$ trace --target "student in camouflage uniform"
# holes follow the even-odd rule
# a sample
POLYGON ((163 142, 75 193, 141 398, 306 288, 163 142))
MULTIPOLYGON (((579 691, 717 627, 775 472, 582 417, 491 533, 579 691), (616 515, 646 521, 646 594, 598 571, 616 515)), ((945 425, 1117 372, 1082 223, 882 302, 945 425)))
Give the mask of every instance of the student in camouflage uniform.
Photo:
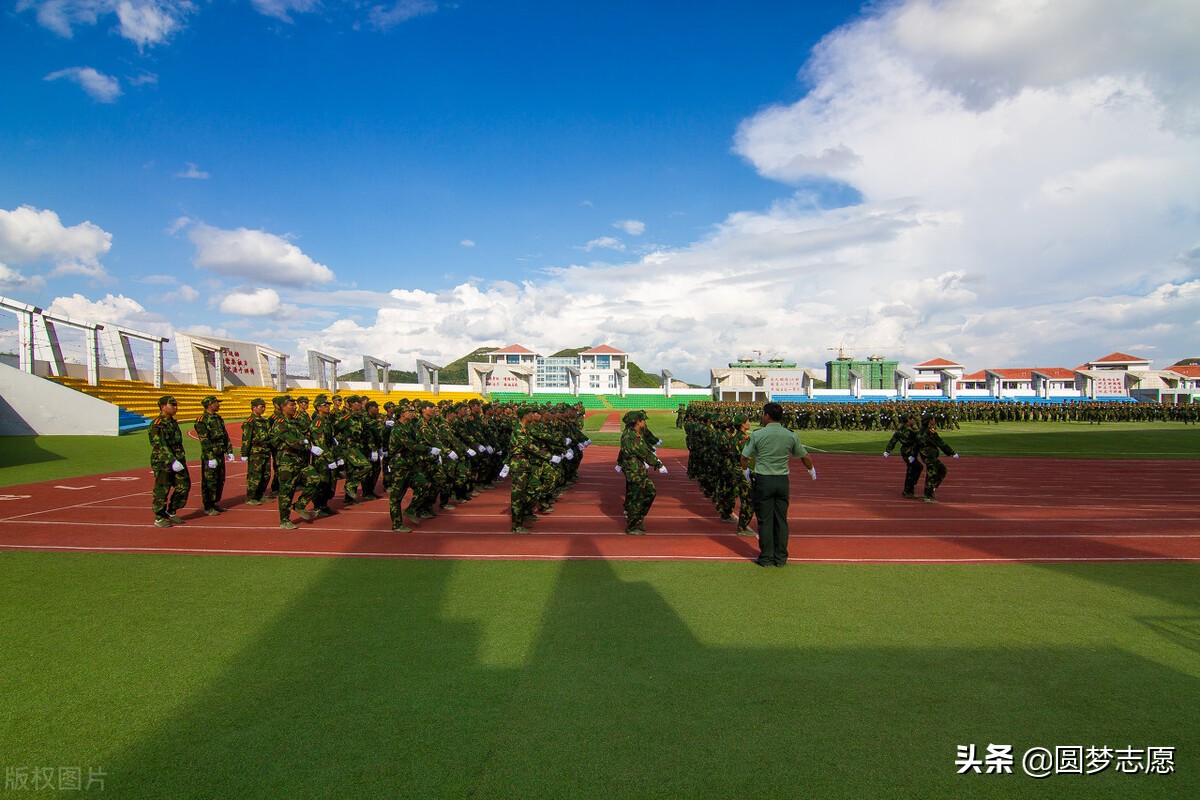
POLYGON ((279 466, 278 451, 274 434, 275 428, 283 420, 284 416, 281 406, 286 396, 277 396, 272 399, 273 412, 268 421, 268 438, 271 450, 271 478, 268 490, 263 499, 267 500, 275 498, 279 490, 279 466))
POLYGON ((366 454, 368 452, 365 429, 366 417, 362 410, 363 398, 356 395, 347 396, 345 403, 348 410, 335 424, 335 435, 341 449, 341 456, 345 460, 346 478, 344 487, 345 505, 358 505, 362 494, 362 485, 369 476, 371 463, 366 454))
MULTIPOLYGON (((754 518, 753 487, 750 482, 744 479, 739 468, 737 484, 738 511, 737 526, 737 534, 741 536, 755 536, 754 532, 749 528, 754 518)), ((750 420, 746 417, 738 414, 734 419, 735 430, 734 434, 735 444, 735 450, 739 457, 736 465, 740 468, 740 454, 749 442, 750 420)))
POLYGON ((148 435, 151 448, 150 464, 154 477, 154 485, 152 495, 152 509, 155 517, 154 526, 164 528, 185 522, 177 513, 187 502, 191 484, 186 465, 187 458, 180 428, 175 418, 178 409, 176 399, 171 396, 159 397, 160 416, 153 421, 148 430, 148 435))
POLYGON ((201 488, 204 513, 210 516, 217 516, 222 510, 218 505, 222 497, 226 474, 226 459, 232 456, 232 447, 225 423, 219 413, 221 402, 219 398, 209 395, 200 402, 205 411, 197 419, 194 427, 201 446, 201 488))
POLYGON ((270 423, 264 415, 266 402, 261 398, 255 398, 251 403, 251 416, 243 423, 240 453, 242 460, 247 462, 246 487, 246 504, 252 506, 261 505, 265 491, 270 482, 271 468, 270 423))
POLYGON ((511 530, 515 533, 530 533, 526 524, 536 519, 533 510, 542 493, 540 465, 551 458, 551 454, 540 446, 532 430, 539 420, 538 408, 531 406, 523 406, 518 410, 519 422, 513 429, 508 446, 508 465, 512 475, 510 502, 511 530))
POLYGON ((437 414, 437 408, 430 401, 421 401, 416 404, 418 415, 412 422, 413 435, 420 444, 420 464, 418 468, 426 480, 420 483, 414 482, 413 489, 414 495, 407 514, 411 519, 427 519, 435 517, 433 507, 439 494, 438 478, 442 452, 433 422, 437 414))
POLYGON ((361 487, 363 500, 380 499, 375 490, 384 467, 384 456, 383 452, 386 448, 386 428, 384 424, 384 418, 380 416, 378 402, 371 400, 365 404, 365 413, 363 421, 363 437, 365 454, 369 461, 369 467, 361 487))
POLYGON ((336 441, 334 437, 330 403, 325 394, 315 396, 314 406, 317 414, 308 423, 308 435, 310 462, 301 474, 302 488, 294 507, 298 516, 304 519, 318 519, 336 514, 328 505, 330 499, 334 496, 337 477, 337 460, 336 441), (310 502, 314 506, 311 515, 306 509, 310 502))
POLYGON ((419 517, 412 508, 419 495, 428 495, 429 478, 423 470, 429 451, 421 439, 417 429, 416 416, 411 407, 397 407, 387 443, 388 471, 389 513, 393 531, 410 533, 411 529, 404 524, 403 500, 409 489, 413 488, 413 498, 410 502, 407 515, 418 523, 419 517))
POLYGON ((937 431, 937 419, 931 415, 926 420, 920 433, 918 443, 920 455, 925 464, 926 476, 924 486, 924 503, 936 503, 935 494, 937 487, 941 485, 947 473, 947 469, 939 457, 943 454, 957 458, 958 456, 952 448, 942 440, 937 431))
POLYGON ((272 427, 272 435, 277 450, 279 487, 278 502, 281 529, 293 530, 297 527, 290 517, 294 498, 309 452, 302 421, 298 418, 295 400, 289 396, 284 396, 281 403, 282 419, 272 427))
POLYGON ((902 496, 906 498, 916 498, 915 491, 916 484, 923 470, 922 462, 918 458, 918 441, 920 434, 918 422, 915 416, 900 414, 900 425, 893 434, 884 450, 884 456, 888 457, 898 443, 900 447, 900 455, 904 459, 906 469, 902 496))
POLYGON ((646 413, 640 410, 627 412, 622 419, 626 427, 622 433, 618 463, 618 470, 624 473, 626 484, 625 502, 626 534, 636 535, 645 534, 644 520, 650 509, 656 496, 656 487, 647 474, 647 467, 656 468, 661 473, 666 473, 667 469, 658 458, 647 442, 645 434, 646 426, 646 413))

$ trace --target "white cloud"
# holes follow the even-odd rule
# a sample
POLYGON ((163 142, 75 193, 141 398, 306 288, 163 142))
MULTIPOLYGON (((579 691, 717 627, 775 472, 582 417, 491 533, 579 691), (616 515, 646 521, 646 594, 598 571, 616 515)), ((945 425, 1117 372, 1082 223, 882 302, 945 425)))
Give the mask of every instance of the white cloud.
POLYGON ((460 243, 461 246, 469 248, 472 248, 476 246, 476 242, 470 239, 463 239, 460 243))
POLYGON ((43 80, 54 81, 64 78, 78 85, 90 96, 97 101, 103 103, 114 103, 122 94, 119 80, 99 72, 91 67, 73 67, 54 72, 47 75, 43 80))
POLYGON ((40 276, 27 277, 18 270, 14 269, 6 264, 0 262, 0 288, 5 292, 30 291, 39 291, 45 287, 45 279, 40 276))
POLYGON ((614 237, 605 236, 594 239, 586 243, 582 249, 590 252, 597 249, 610 249, 620 251, 625 250, 625 245, 619 240, 614 237))
POLYGON ((0 209, 0 261, 11 264, 53 264, 55 275, 80 274, 99 279, 106 278, 106 272, 98 260, 111 249, 112 235, 87 220, 74 226, 64 226, 56 213, 49 210, 39 210, 30 206, 21 206, 11 211, 0 209))
POLYGON ((309 13, 319 8, 319 0, 251 0, 252 4, 257 11, 263 15, 273 17, 287 23, 293 23, 290 13, 309 13))
POLYGON ((323 284, 333 281, 335 275, 327 266, 317 263, 285 238, 264 231, 241 228, 234 230, 223 230, 196 222, 189 232, 189 237, 196 247, 195 266, 226 276, 284 286, 298 287, 314 283, 323 284))
POLYGON ((438 7, 437 3, 430 0, 396 0, 387 4, 379 4, 371 6, 368 12, 368 19, 371 25, 381 30, 387 30, 416 17, 433 13, 437 11, 438 7))
POLYGON ((195 10, 195 6, 186 0, 121 0, 116 5, 116 13, 119 21, 118 32, 124 37, 137 44, 139 48, 164 42, 176 31, 182 27, 183 19, 195 10))
POLYGON ((186 169, 178 173, 173 177, 190 179, 207 180, 212 176, 206 171, 200 170, 194 163, 186 162, 186 169))
POLYGON ((282 307, 280 296, 273 289, 239 289, 225 296, 220 303, 221 312, 232 315, 257 317, 268 316, 278 313, 282 307))
POLYGON ((118 34, 134 43, 141 49, 149 45, 161 44, 182 27, 185 21, 197 8, 191 0, 18 0, 17 12, 34 9, 40 24, 66 38, 71 38, 75 27, 97 25, 104 16, 115 15, 117 19, 116 29, 118 34))
POLYGON ((613 223, 613 227, 617 228, 633 236, 639 236, 643 234, 646 226, 643 221, 629 219, 631 220, 620 220, 613 223))

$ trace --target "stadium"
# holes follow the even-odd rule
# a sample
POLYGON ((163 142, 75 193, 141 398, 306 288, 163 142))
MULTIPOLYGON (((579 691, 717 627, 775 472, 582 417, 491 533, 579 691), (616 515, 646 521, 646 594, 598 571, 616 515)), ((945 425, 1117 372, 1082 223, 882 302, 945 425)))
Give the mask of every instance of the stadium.
MULTIPOLYGON (((362 381, 342 381, 339 359, 309 351, 307 376, 292 376, 287 355, 264 345, 177 332, 174 343, 97 320, 66 320, 5 298, 20 322, 21 351, 1 366, 6 443, 0 465, 0 536, 12 719, 42 719, 37 728, 7 729, 9 790, 56 780, 130 797, 297 796, 307 791, 393 796, 785 796, 886 796, 990 796, 993 783, 963 783, 963 773, 997 771, 1018 793, 1052 775, 1056 797, 1173 797, 1197 778, 1185 755, 1200 747, 1188 697, 1196 679, 1195 581, 1200 552, 1193 498, 1200 481, 1196 424, 1166 412, 1196 409, 1194 366, 1152 371, 1145 360, 1116 352, 1077 367, 966 372, 942 358, 905 370, 882 359, 831 359, 823 376, 779 359, 714 366, 708 388, 680 386, 665 369, 658 388, 631 388, 628 354, 607 344, 553 357, 513 344, 468 362, 469 384, 442 384, 439 364, 416 363, 417 383, 391 383, 391 363, 364 355, 362 381), (507 482, 400 535, 390 531, 386 503, 334 505, 340 516, 280 532, 272 508, 245 505, 245 464, 230 463, 219 517, 189 504, 169 532, 149 526, 145 430, 159 394, 177 394, 186 414, 199 413, 202 395, 220 396, 235 446, 252 396, 340 391, 378 399, 581 405, 591 441, 575 483, 528 537, 507 533, 507 482), (793 554, 788 571, 750 572, 755 544, 722 522, 694 480, 675 409, 694 404, 753 413, 767 399, 793 407, 821 480, 793 482, 793 554), (897 496, 898 472, 879 455, 891 430, 878 409, 960 407, 962 424, 945 435, 963 455, 933 511, 897 496), (612 475, 620 418, 627 409, 647 409, 665 467, 643 537, 622 534, 620 477, 612 475), (1033 412, 991 417, 974 411, 995 408, 1111 408, 1072 422, 1034 422, 1033 412), (780 740, 791 765, 768 777, 753 768, 764 731, 780 740), (1130 421, 1115 412, 1136 408, 1162 411, 1130 421), (1033 765, 1043 751, 1055 754, 1045 775, 1033 765), (1068 785, 1075 762, 1093 778, 1068 785)), ((196 438, 188 436, 189 468, 198 469, 196 438)))

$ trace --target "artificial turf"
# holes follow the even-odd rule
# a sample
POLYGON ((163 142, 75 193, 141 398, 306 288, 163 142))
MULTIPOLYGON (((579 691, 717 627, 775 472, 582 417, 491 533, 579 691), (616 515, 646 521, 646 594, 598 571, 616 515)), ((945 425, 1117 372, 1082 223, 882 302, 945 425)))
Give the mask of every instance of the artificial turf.
POLYGON ((8 768, 80 766, 104 771, 104 797, 158 798, 457 797, 485 798, 1190 797, 1200 792, 1200 592, 1200 565, 810 566, 764 569, 743 563, 514 562, 13 553, 0 555, 0 686, 0 761, 8 768), (1038 781, 1021 774, 1020 757, 1029 747, 1175 747, 1173 774, 1056 775, 1038 781), (955 774, 958 745, 1013 744, 1014 774, 955 774))
MULTIPOLYGON (((1200 458, 1200 426, 1176 422, 1108 422, 1101 424, 1070 422, 964 422, 959 429, 942 429, 942 437, 957 451, 965 455, 980 456, 1091 458, 1200 458)), ((805 446, 819 452, 876 454, 882 452, 892 433, 887 430, 866 431, 822 429, 805 429, 797 431, 805 446)), ((665 448, 686 448, 684 432, 675 427, 675 412, 648 412, 648 426, 663 440, 665 448)), ((587 418, 586 429, 594 443, 619 445, 620 433, 599 433, 606 415, 598 414, 587 418)))

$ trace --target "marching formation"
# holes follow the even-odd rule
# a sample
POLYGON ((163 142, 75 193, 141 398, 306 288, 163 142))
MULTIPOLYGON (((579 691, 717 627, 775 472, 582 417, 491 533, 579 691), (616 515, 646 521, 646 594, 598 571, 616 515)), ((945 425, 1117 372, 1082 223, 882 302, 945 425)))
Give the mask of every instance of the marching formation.
MULTIPOLYGON (((494 487, 496 480, 512 475, 511 516, 512 531, 525 534, 538 513, 552 513, 555 499, 575 482, 583 452, 591 444, 582 431, 583 407, 492 404, 478 400, 462 403, 400 400, 382 407, 365 397, 318 394, 309 414, 309 397, 274 397, 274 414, 267 418, 265 400, 252 400, 250 417, 243 423, 240 459, 247 464, 245 504, 254 506, 277 499, 281 529, 297 529, 291 515, 310 521, 338 513, 329 506, 342 480, 345 506, 381 498, 376 489, 387 492, 393 531, 406 532, 441 509, 451 509, 494 487), (413 493, 407 507, 402 504, 410 489, 413 493)), ((184 523, 177 513, 186 503, 192 486, 174 397, 159 398, 160 416, 150 425, 151 465, 155 480, 152 507, 157 528, 184 523)), ((203 412, 194 425, 200 443, 204 514, 220 515, 226 463, 236 459, 217 398, 211 395, 202 400, 203 412)))
MULTIPOLYGON (((267 418, 265 400, 253 400, 251 416, 243 423, 240 453, 236 456, 215 396, 206 397, 194 430, 200 443, 203 510, 206 515, 220 515, 226 463, 238 457, 247 464, 245 504, 253 506, 276 499, 281 529, 297 529, 293 517, 314 521, 338 513, 329 505, 343 481, 343 505, 352 506, 387 494, 392 531, 403 532, 494 487, 498 479, 511 478, 509 518, 513 533, 528 533, 539 515, 552 513, 558 496, 577 481, 579 466, 590 441, 583 432, 583 405, 492 404, 477 399, 463 403, 402 400, 382 407, 365 397, 318 394, 309 413, 308 397, 274 397, 275 413, 267 418)), ((684 429, 689 456, 687 474, 713 502, 720 519, 735 523, 738 535, 753 536, 750 525, 757 517, 761 564, 781 566, 787 561, 788 460, 800 458, 814 481, 817 470, 794 430, 804 411, 771 402, 762 407, 760 427, 751 433, 751 406, 695 402, 680 411, 676 424, 684 429)), ((150 427, 154 525, 162 528, 184 523, 177 513, 187 502, 191 484, 175 398, 166 395, 159 400, 160 414, 150 427)), ((650 472, 668 473, 656 450, 663 442, 648 428, 645 410, 625 412, 616 470, 625 477, 625 533, 639 536, 657 493, 650 472)), ((916 499, 916 483, 925 474, 923 499, 932 504, 947 471, 940 457, 958 455, 940 438, 941 408, 932 408, 919 415, 898 412, 896 428, 883 453, 886 458, 897 448, 906 468, 902 496, 916 499)))

